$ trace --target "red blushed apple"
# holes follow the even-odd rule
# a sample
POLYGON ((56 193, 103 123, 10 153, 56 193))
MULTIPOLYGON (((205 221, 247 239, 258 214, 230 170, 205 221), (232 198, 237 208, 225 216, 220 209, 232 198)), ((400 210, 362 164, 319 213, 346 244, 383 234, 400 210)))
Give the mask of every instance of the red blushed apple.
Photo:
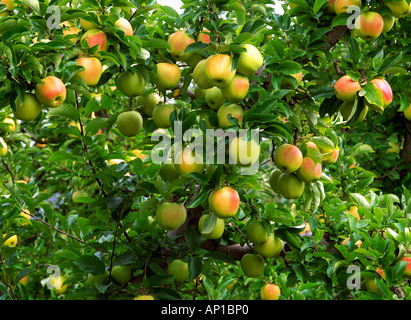
POLYGON ((170 52, 174 59, 180 61, 184 61, 188 59, 192 54, 192 52, 190 52, 182 53, 186 50, 187 46, 195 42, 195 40, 190 36, 183 31, 178 31, 172 34, 171 34, 169 38, 168 39, 168 43, 170 47, 170 52))
POLYGON ((408 278, 411 278, 411 257, 406 257, 401 260, 409 263, 407 265, 404 272, 404 276, 408 278))
POLYGON ((339 100, 346 101, 350 101, 355 100, 356 96, 357 96, 357 92, 361 90, 361 87, 358 81, 355 81, 351 79, 348 75, 345 75, 338 79, 334 85, 336 96, 339 100))
POLYGON ((122 29, 124 30, 126 36, 130 36, 134 34, 133 29, 130 23, 127 19, 123 18, 119 18, 115 23, 115 26, 117 26, 122 29))
POLYGON ((372 83, 381 91, 383 99, 383 105, 385 109, 392 101, 393 99, 393 94, 392 90, 390 86, 386 80, 381 78, 376 78, 371 81, 371 83, 372 83))
POLYGON ((236 190, 230 187, 225 187, 218 189, 211 192, 208 200, 210 209, 218 218, 223 219, 229 218, 234 216, 237 212, 239 208, 240 202, 240 198, 236 190))
POLYGON ((98 51, 106 51, 108 48, 108 41, 105 33, 102 31, 98 29, 92 29, 88 31, 82 36, 81 41, 86 40, 87 43, 90 48, 95 46, 98 45, 98 51))
POLYGON ((87 86, 91 86, 93 87, 97 85, 100 79, 102 72, 102 65, 100 61, 96 58, 94 57, 86 58, 88 57, 84 57, 77 59, 77 63, 79 66, 83 66, 86 70, 79 73, 78 72, 78 76, 81 78, 86 82, 87 86))
POLYGON ((355 27, 357 30, 357 35, 363 39, 367 41, 373 41, 380 36, 383 30, 384 26, 384 21, 382 17, 379 13, 375 12, 368 11, 363 13, 355 20, 355 27))
POLYGON ((201 41, 201 42, 209 44, 210 43, 211 43, 209 34, 209 30, 206 29, 198 35, 197 40, 197 41, 201 41))
POLYGON ((56 107, 60 105, 64 102, 66 98, 67 92, 66 88, 63 82, 58 78, 54 76, 49 76, 41 80, 44 84, 37 84, 35 90, 35 94, 37 98, 40 103, 47 107, 56 107))

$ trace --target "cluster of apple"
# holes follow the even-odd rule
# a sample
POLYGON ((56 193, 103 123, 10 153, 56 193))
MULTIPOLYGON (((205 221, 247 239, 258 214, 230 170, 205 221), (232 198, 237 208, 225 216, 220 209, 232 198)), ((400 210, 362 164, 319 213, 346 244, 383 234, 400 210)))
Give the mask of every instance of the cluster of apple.
MULTIPOLYGON (((357 97, 357 94, 362 88, 360 80, 353 79, 348 75, 344 75, 337 80, 334 85, 335 94, 337 98, 343 102, 339 109, 344 119, 348 118, 355 104, 355 101, 357 97)), ((358 121, 362 121, 365 117, 369 109, 371 109, 379 112, 383 112, 385 108, 389 106, 393 99, 393 93, 391 87, 387 81, 383 78, 377 77, 370 81, 381 94, 382 98, 382 107, 378 105, 371 103, 365 98, 365 106, 358 119, 358 121)))
POLYGON ((352 35, 357 36, 367 41, 374 41, 383 33, 389 32, 393 27, 396 18, 403 18, 411 13, 411 4, 409 5, 406 0, 384 1, 383 5, 389 8, 391 12, 391 15, 387 14, 383 15, 375 11, 371 11, 367 8, 363 8, 362 1, 360 0, 329 0, 326 7, 328 12, 331 13, 339 14, 347 12, 348 7, 352 6, 356 6, 361 9, 361 14, 355 19, 354 26, 352 30, 352 35))
POLYGON ((317 181, 322 176, 322 164, 332 164, 336 162, 340 153, 337 148, 327 149, 322 146, 317 146, 317 144, 311 141, 305 143, 307 152, 304 154, 298 146, 290 144, 283 144, 276 149, 274 155, 274 160, 276 167, 271 173, 269 177, 269 183, 273 191, 280 194, 287 199, 298 199, 303 195, 305 188, 305 184, 317 181), (316 153, 321 156, 320 160, 316 157, 312 157, 310 153, 316 153), (314 150, 312 152, 310 148, 314 150))

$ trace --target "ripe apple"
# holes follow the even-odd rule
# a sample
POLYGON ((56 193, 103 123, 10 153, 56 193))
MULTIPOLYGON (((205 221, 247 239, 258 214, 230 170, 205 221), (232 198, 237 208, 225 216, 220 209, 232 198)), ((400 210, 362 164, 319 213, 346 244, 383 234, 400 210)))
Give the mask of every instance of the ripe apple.
POLYGON ((219 189, 214 190, 209 194, 208 201, 209 206, 211 211, 219 218, 224 219, 235 216, 239 208, 240 204, 240 199, 239 195, 237 191, 231 187, 226 186, 219 189))
POLYGON ((181 72, 178 66, 174 64, 170 63, 166 63, 162 62, 164 63, 158 63, 157 66, 157 71, 156 76, 154 81, 158 89, 163 90, 161 91, 167 90, 171 90, 175 88, 176 88, 180 81, 181 76, 181 72))
POLYGON ((158 128, 168 128, 172 126, 171 122, 170 121, 170 116, 171 114, 175 109, 174 105, 166 104, 159 104, 154 108, 152 116, 155 124, 156 124, 158 128))
POLYGON ((101 62, 97 58, 93 57, 83 57, 78 59, 77 60, 77 64, 80 66, 84 67, 86 70, 79 73, 78 72, 78 76, 86 82, 87 86, 89 86, 93 87, 97 85, 100 79, 103 70, 101 62))
POLYGON ((124 30, 126 36, 131 36, 134 34, 133 29, 130 23, 127 19, 123 18, 119 18, 114 24, 116 26, 124 30))
POLYGON ((277 167, 284 172, 291 173, 297 171, 300 167, 302 163, 303 159, 303 154, 297 146, 289 144, 283 144, 276 149, 274 155, 274 161, 277 167))
POLYGON ((204 67, 205 74, 209 82, 214 86, 221 88, 229 85, 234 78, 236 73, 236 70, 232 68, 232 60, 231 56, 224 54, 216 54, 207 58, 204 67))
POLYGON ((268 233, 266 228, 263 222, 255 220, 248 224, 246 231, 248 240, 252 243, 257 244, 266 242, 268 239, 268 233))
POLYGON ((260 296, 262 300, 279 300, 279 297, 281 293, 281 291, 278 285, 272 284, 266 284, 261 288, 260 292, 260 296))
POLYGON ((211 215, 207 214, 206 214, 201 216, 198 223, 198 229, 203 236, 207 239, 219 239, 222 235, 224 232, 225 223, 224 219, 222 219, 217 217, 217 221, 215 226, 213 230, 209 233, 204 233, 202 232, 204 225, 205 220, 211 215))
POLYGON ((247 51, 241 53, 238 61, 237 70, 238 73, 244 76, 250 76, 254 74, 263 66, 264 60, 262 55, 260 51, 254 46, 250 44, 245 44, 241 46, 247 51))
POLYGON ((124 136, 129 137, 136 136, 141 130, 143 126, 143 119, 140 113, 132 110, 133 111, 127 111, 120 113, 117 119, 116 124, 118 129, 124 136))
POLYGON ((179 177, 179 175, 173 163, 166 163, 161 166, 160 169, 159 173, 161 178, 164 180, 162 181, 171 181, 179 177))
POLYGON ((213 87, 211 88, 206 90, 205 95, 205 100, 207 104, 210 108, 214 110, 218 110, 225 102, 225 98, 222 93, 222 89, 221 91, 218 87, 213 87))
POLYGON ((390 31, 393 27, 395 23, 396 18, 394 16, 390 15, 384 15, 383 18, 384 26, 382 32, 382 33, 386 33, 390 31))
MULTIPOLYGON (((18 241, 18 236, 16 235, 12 235, 12 236, 8 238, 3 242, 3 246, 15 247, 17 245, 18 241)), ((6 238, 7 234, 3 234, 3 238, 6 238)))
POLYGON ((262 275, 264 271, 265 263, 264 257, 259 254, 253 253, 247 253, 241 258, 240 263, 241 268, 245 275, 249 277, 258 277, 262 275))
MULTIPOLYGON (((391 87, 388 82, 384 79, 380 78, 374 78, 374 79, 370 81, 370 82, 374 84, 377 89, 381 92, 383 100, 383 109, 384 109, 389 106, 393 99, 393 93, 391 87)), ((365 100, 365 104, 370 108, 376 111, 382 111, 380 107, 376 105, 368 103, 368 102, 369 101, 365 100)))
POLYGON ((400 1, 385 1, 384 4, 386 6, 389 8, 390 8, 392 15, 397 18, 401 18, 407 16, 410 10, 409 6, 406 0, 402 0, 400 1))
POLYGON ((210 42, 211 44, 210 37, 209 33, 210 33, 208 29, 206 29, 199 33, 199 34, 197 38, 197 42, 198 41, 209 44, 210 42))
POLYGON ((42 79, 43 84, 36 84, 35 90, 35 94, 37 98, 40 103, 47 107, 55 107, 59 106, 64 102, 66 98, 67 92, 66 88, 63 82, 58 78, 54 76, 48 76, 42 79))
POLYGON ((33 120, 37 118, 41 111, 41 105, 39 101, 37 99, 35 95, 26 93, 25 95, 25 99, 22 104, 19 97, 18 96, 15 103, 16 107, 16 112, 15 110, 14 116, 18 119, 24 121, 29 121, 33 120))
POLYGON ((156 214, 156 221, 159 226, 160 227, 165 230, 170 231, 176 230, 178 228, 185 222, 184 216, 184 212, 182 208, 179 203, 164 202, 157 207, 156 214))
POLYGON ((407 120, 411 121, 411 102, 410 104, 403 112, 404 116, 407 120))
POLYGON ((63 283, 66 281, 66 277, 64 276, 55 276, 57 277, 52 277, 52 281, 51 282, 54 287, 54 293, 57 295, 63 294, 67 291, 68 285, 63 283))
MULTIPOLYGON (((281 89, 291 89, 291 90, 296 88, 295 85, 292 80, 289 79, 284 77, 280 85, 281 89)), ((293 77, 297 80, 297 86, 301 84, 303 76, 303 72, 301 71, 300 73, 289 75, 293 77)))
POLYGON ((321 177, 322 171, 322 167, 321 163, 317 163, 314 159, 308 156, 307 156, 303 158, 302 163, 300 167, 296 172, 297 176, 303 181, 306 183, 308 183, 316 181, 321 177))
MULTIPOLYGON (((81 26, 85 32, 86 31, 93 29, 98 29, 100 28, 99 25, 92 22, 90 22, 81 18, 80 17, 80 22, 81 26)), ((100 15, 98 13, 94 13, 97 17, 98 20, 101 24, 100 15)))
POLYGON ((241 166, 251 166, 255 164, 259 160, 260 152, 260 144, 253 139, 246 141, 246 137, 235 137, 229 144, 229 156, 232 160, 232 163, 241 166))
POLYGON ((347 12, 348 7, 351 6, 356 6, 360 8, 362 8, 362 1, 360 0, 336 0, 334 4, 334 9, 336 14, 338 15, 342 13, 347 12))
POLYGON ((155 300, 153 296, 151 295, 138 295, 140 296, 136 296, 133 300, 155 300))
POLYGON ((15 131, 16 127, 16 123, 13 118, 7 117, 1 122, 4 124, 6 124, 7 129, 4 131, 11 133, 15 131))
POLYGON ((177 153, 174 158, 174 165, 178 174, 181 175, 185 175, 196 172, 199 173, 203 173, 205 166, 202 156, 194 151, 188 149, 183 150, 178 152, 177 153))
POLYGON ((131 266, 129 265, 120 265, 112 267, 111 275, 114 281, 121 285, 125 285, 127 283, 132 280, 133 275, 133 271, 131 266))
POLYGON ((9 12, 13 11, 16 6, 16 5, 13 0, 1 0, 2 4, 3 4, 7 6, 6 10, 9 12))
POLYGON ((169 36, 168 41, 169 47, 170 45, 170 50, 169 50, 173 58, 177 61, 184 61, 188 59, 192 54, 192 52, 184 52, 189 45, 196 42, 195 41, 190 35, 189 35, 183 31, 177 31, 169 36))
POLYGON ((346 101, 350 101, 354 100, 357 96, 357 92, 361 90, 361 87, 358 81, 353 81, 348 75, 344 75, 338 79, 334 85, 334 89, 336 94, 336 96, 339 100, 346 101))
POLYGON ((405 257, 400 261, 408 262, 407 263, 407 264, 403 275, 408 278, 411 278, 411 256, 407 256, 405 257))
POLYGON ((154 108, 160 103, 161 99, 160 95, 155 92, 153 92, 145 96, 139 96, 137 100, 137 105, 142 107, 140 109, 145 115, 152 116, 154 108))
POLYGON ((279 256, 283 248, 283 241, 279 238, 275 236, 274 237, 274 233, 271 233, 267 240, 265 242, 261 243, 256 243, 254 244, 254 248, 255 252, 267 258, 274 258, 279 256))
POLYGON ((206 59, 202 59, 196 66, 193 71, 192 77, 197 86, 202 89, 209 89, 213 87, 214 87, 209 81, 205 74, 205 64, 207 60, 206 59))
POLYGON ((72 201, 76 203, 76 201, 77 203, 79 198, 88 197, 88 193, 84 191, 80 190, 76 190, 78 191, 73 192, 72 197, 72 201))
POLYGON ((176 259, 169 263, 168 268, 168 274, 170 275, 174 275, 177 282, 183 282, 187 280, 189 276, 189 272, 188 263, 183 261, 179 259, 176 259))
POLYGON ((102 30, 96 29, 91 29, 84 33, 84 34, 81 39, 81 42, 85 41, 90 48, 95 47, 93 46, 98 46, 98 50, 96 51, 106 51, 108 48, 108 40, 106 35, 102 30))
MULTIPOLYGON (((380 294, 380 291, 375 281, 376 277, 367 277, 363 280, 365 280, 365 284, 367 291, 373 292, 379 294, 380 294)), ((381 269, 377 269, 376 271, 381 277, 381 278, 385 279, 385 275, 383 270, 381 269)))
POLYGON ((143 77, 142 77, 140 73, 127 70, 120 73, 116 80, 116 85, 119 91, 126 95, 128 97, 132 98, 137 96, 141 94, 145 88, 145 81, 143 77))
POLYGON ((355 21, 355 29, 357 29, 356 34, 363 39, 367 41, 373 41, 380 36, 383 30, 384 26, 384 21, 381 15, 376 12, 368 11, 360 14, 360 15, 355 21))
POLYGON ((330 152, 325 154, 323 154, 322 159, 322 163, 325 164, 332 164, 336 162, 338 158, 339 154, 339 150, 338 149, 334 149, 330 152))
POLYGON ((305 188, 305 182, 299 179, 297 175, 293 173, 283 173, 279 178, 278 185, 279 183, 279 188, 280 192, 284 198, 289 199, 297 199, 301 197, 304 192, 305 188))
POLYGON ((7 153, 8 149, 7 143, 4 141, 3 137, 0 137, 0 156, 4 157, 7 153))
POLYGON ((218 110, 217 115, 219 126, 220 128, 224 129, 233 125, 228 119, 228 115, 230 115, 230 113, 232 117, 237 119, 240 124, 242 123, 242 119, 244 114, 244 111, 241 106, 240 106, 236 104, 228 104, 221 106, 218 110))
POLYGON ((269 183, 272 189, 275 193, 280 193, 278 183, 279 178, 283 173, 283 171, 277 168, 270 173, 269 179, 269 183))
POLYGON ((242 100, 246 97, 249 90, 249 78, 240 74, 236 74, 234 78, 229 85, 222 88, 221 87, 221 91, 225 99, 235 102, 241 101, 242 100))

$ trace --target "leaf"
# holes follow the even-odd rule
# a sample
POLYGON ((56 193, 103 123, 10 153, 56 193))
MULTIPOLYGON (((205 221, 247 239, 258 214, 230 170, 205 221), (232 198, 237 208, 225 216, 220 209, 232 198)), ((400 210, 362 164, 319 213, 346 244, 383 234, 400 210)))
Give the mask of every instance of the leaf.
POLYGON ((206 257, 211 258, 216 261, 224 262, 228 264, 236 266, 237 264, 237 262, 229 256, 221 252, 216 251, 212 251, 205 255, 206 257))
POLYGON ((47 116, 50 117, 64 117, 72 120, 76 122, 80 119, 80 114, 76 107, 70 104, 64 104, 64 103, 58 107, 52 108, 50 108, 47 116))
POLYGON ((90 273, 93 275, 97 275, 102 274, 105 272, 105 266, 103 261, 98 258, 94 255, 84 255, 79 257, 75 263, 83 272, 90 273))
POLYGON ((371 82, 370 82, 364 87, 365 93, 365 98, 369 103, 369 104, 377 106, 380 110, 383 110, 384 108, 383 98, 381 90, 380 90, 371 82))
POLYGON ((292 61, 283 61, 278 65, 277 70, 281 73, 289 75, 291 75, 299 73, 303 70, 300 64, 296 62, 292 61))
POLYGON ((217 218, 215 214, 210 214, 205 218, 202 230, 202 233, 208 234, 212 232, 213 231, 215 227, 217 222, 217 218))
POLYGON ((350 193, 351 196, 358 205, 363 207, 365 208, 369 208, 370 206, 370 205, 366 198, 360 194, 358 193, 350 193))
POLYGON ((328 0, 316 0, 313 7, 313 11, 315 14, 318 13, 319 10, 327 3, 328 3, 328 0))
POLYGON ((188 262, 189 270, 189 280, 191 280, 196 279, 201 272, 202 268, 202 263, 200 258, 196 256, 191 256, 188 262))
POLYGON ((187 246, 191 251, 193 251, 197 248, 199 244, 197 234, 195 230, 193 228, 187 227, 184 231, 184 235, 187 246))

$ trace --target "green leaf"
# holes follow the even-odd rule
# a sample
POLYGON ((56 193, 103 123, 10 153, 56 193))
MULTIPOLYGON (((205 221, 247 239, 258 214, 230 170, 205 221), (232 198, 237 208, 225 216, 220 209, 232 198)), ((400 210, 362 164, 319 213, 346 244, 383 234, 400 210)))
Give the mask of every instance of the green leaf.
POLYGON ((76 107, 70 104, 64 104, 64 103, 58 107, 52 108, 50 108, 47 116, 50 117, 64 117, 72 120, 76 122, 80 119, 80 114, 76 107))
POLYGON ((278 65, 277 70, 281 73, 289 75, 297 74, 301 72, 303 70, 300 64, 296 62, 292 61, 283 61, 278 65))
POLYGON ((189 280, 192 280, 198 277, 198 276, 201 272, 202 268, 202 263, 200 258, 196 256, 191 256, 188 262, 189 270, 189 280))
POLYGON ((75 263, 83 272, 91 273, 92 275, 96 275, 103 274, 105 271, 105 266, 103 261, 98 258, 94 255, 84 255, 79 257, 75 263))

